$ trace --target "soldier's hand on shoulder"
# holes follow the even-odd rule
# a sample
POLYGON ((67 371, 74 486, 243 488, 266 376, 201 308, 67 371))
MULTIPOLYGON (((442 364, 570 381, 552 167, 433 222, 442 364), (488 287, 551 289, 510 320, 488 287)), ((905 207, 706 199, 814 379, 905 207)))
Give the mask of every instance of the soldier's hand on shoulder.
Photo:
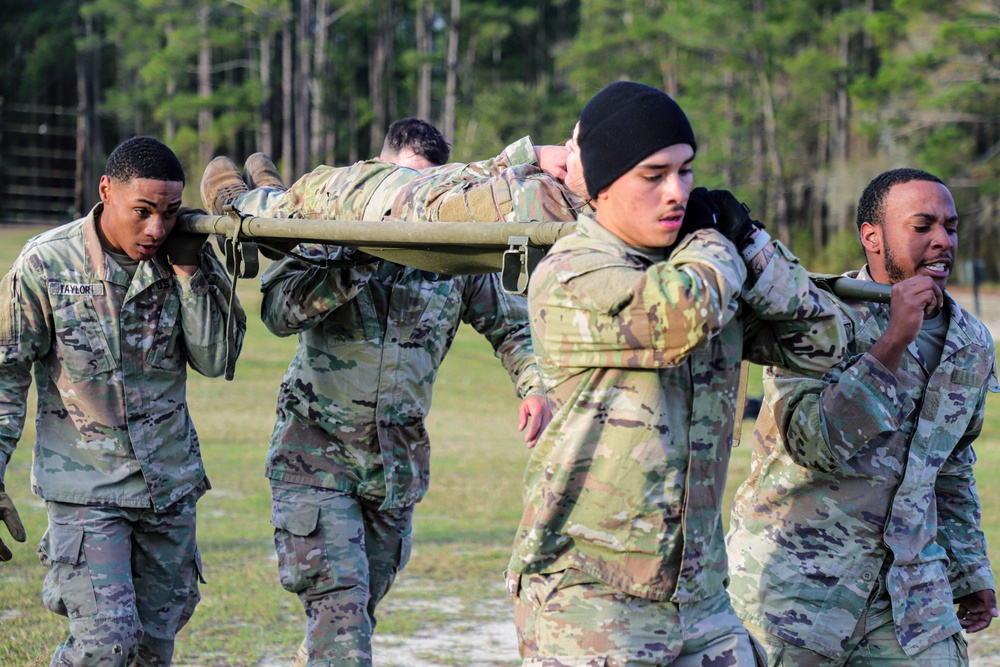
POLYGON ((717 218, 719 210, 709 196, 708 190, 704 187, 699 187, 692 190, 689 196, 682 224, 678 236, 678 240, 695 231, 702 229, 718 229, 717 218))
POLYGON ((755 229, 763 229, 763 224, 753 219, 750 215, 749 208, 737 199, 733 193, 727 190, 711 190, 709 196, 719 212, 717 218, 719 231, 735 244, 737 249, 741 250, 750 243, 755 229))
MULTIPOLYGON (((200 265, 200 256, 201 250, 208 238, 208 234, 190 234, 186 232, 182 232, 175 226, 160 248, 167 262, 171 265, 200 265)), ((208 214, 203 210, 186 207, 181 207, 177 216, 188 214, 208 214)))
MULTIPOLYGON (((4 485, 0 483, 0 519, 6 526, 11 536, 16 542, 24 542, 26 539, 26 533, 17 511, 11 498, 5 491, 4 485)), ((13 555, 7 546, 0 539, 0 562, 8 561, 12 559, 13 555)))

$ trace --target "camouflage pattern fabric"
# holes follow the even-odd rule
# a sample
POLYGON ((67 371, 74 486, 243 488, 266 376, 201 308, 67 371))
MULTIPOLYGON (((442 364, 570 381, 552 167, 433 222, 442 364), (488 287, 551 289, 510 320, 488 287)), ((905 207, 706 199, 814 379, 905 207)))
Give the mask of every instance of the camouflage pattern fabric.
POLYGON ((892 605, 884 584, 885 577, 881 575, 878 588, 870 597, 841 655, 835 658, 825 657, 816 652, 784 640, 750 623, 743 622, 748 631, 765 647, 768 667, 967 667, 969 663, 967 644, 963 633, 959 632, 932 644, 911 657, 904 652, 895 634, 892 605))
POLYGON ((376 623, 375 608, 391 587, 396 575, 407 563, 411 551, 413 507, 381 511, 377 504, 345 493, 272 480, 272 523, 275 527, 275 548, 278 556, 280 581, 286 590, 298 594, 306 611, 308 660, 311 664, 352 665, 370 665, 372 659, 371 636, 376 623))
POLYGON ((842 654, 884 567, 888 569, 886 587, 891 602, 896 638, 910 657, 961 630, 952 599, 995 586, 980 525, 980 506, 973 475, 975 456, 972 446, 982 427, 987 391, 998 391, 994 345, 985 327, 948 297, 949 325, 940 364, 928 375, 915 344, 910 346, 895 376, 867 353, 888 325, 889 304, 854 302, 856 324, 845 360, 820 379, 771 368, 764 369, 765 402, 755 426, 752 471, 736 495, 728 541, 734 606, 743 619, 788 642, 833 658, 842 654))
POLYGON ((752 640, 734 612, 724 590, 704 600, 681 604, 632 597, 577 570, 566 570, 551 574, 534 574, 521 577, 521 586, 515 601, 515 613, 524 667, 622 667, 636 665, 671 665, 675 667, 750 667, 764 664, 764 650, 752 640))
POLYGON ((525 474, 525 509, 515 540, 508 581, 514 594, 519 574, 551 573, 573 568, 634 597, 688 604, 720 593, 727 572, 720 507, 726 480, 741 359, 771 360, 801 371, 823 373, 838 361, 846 336, 837 305, 812 284, 805 271, 781 244, 754 284, 745 283, 746 268, 736 249, 716 230, 701 230, 682 239, 669 258, 629 247, 591 218, 581 216, 574 234, 559 240, 535 270, 528 290, 534 347, 556 414, 533 451, 525 474))
POLYGON ((320 166, 299 179, 284 192, 268 188, 255 189, 235 199, 234 207, 246 214, 267 217, 344 220, 443 221, 454 222, 559 221, 574 221, 579 211, 590 211, 588 205, 538 168, 533 143, 526 137, 510 145, 498 156, 492 159, 468 164, 454 163, 418 171, 374 159, 356 163, 349 167, 320 166), (383 202, 383 206, 370 207, 373 198, 383 202))
MULTIPOLYGON (((9 310, 0 320, 0 409, 0 482, 21 433, 33 363, 38 397, 37 438, 33 451, 32 490, 46 500, 86 505, 167 508, 206 482, 199 443, 186 403, 187 364, 208 377, 222 374, 226 360, 226 322, 230 284, 222 266, 207 243, 202 251, 201 270, 191 277, 177 277, 160 258, 140 263, 133 279, 101 250, 94 219, 103 209, 99 204, 87 217, 49 231, 29 241, 0 288, 14 297, 0 306, 9 310)), ((237 351, 246 327, 242 308, 238 313, 237 351)))
POLYGON ((122 667, 135 664, 144 667, 168 667, 171 663, 176 633, 188 622, 200 598, 201 563, 195 540, 195 505, 201 491, 186 496, 159 513, 139 509, 96 507, 47 502, 49 526, 37 550, 42 564, 49 568, 43 586, 43 601, 50 610, 69 618, 70 635, 57 649, 50 664, 80 667, 122 667))
MULTIPOLYGON (((296 250, 310 259, 330 261, 328 269, 290 257, 272 264, 262 278, 262 320, 275 335, 298 335, 298 346, 279 390, 276 422, 265 470, 272 482, 277 549, 284 576, 308 571, 308 577, 291 577, 309 617, 306 640, 310 664, 371 664, 370 636, 375 623, 375 607, 407 560, 401 549, 408 546, 413 505, 423 497, 428 487, 430 447, 425 425, 437 371, 462 321, 486 336, 523 397, 544 392, 535 364, 524 298, 503 293, 498 275, 446 276, 376 260, 349 248, 305 243, 296 250), (348 507, 337 510, 327 504, 314 519, 302 521, 294 507, 300 503, 311 506, 316 496, 336 499, 348 507), (363 540, 367 553, 357 553, 363 540)), ((371 159, 340 170, 323 166, 300 179, 285 192, 265 188, 251 191, 234 202, 240 211, 258 216, 325 219, 491 221, 548 216, 551 210, 571 221, 580 202, 538 169, 533 145, 526 138, 510 146, 498 158, 468 165, 452 164, 419 172, 371 159)))
MULTIPOLYGON (((348 492, 381 503, 384 509, 409 507, 422 498, 428 486, 430 446, 424 423, 438 369, 462 321, 487 337, 523 397, 544 392, 534 361, 524 299, 503 293, 497 275, 448 277, 380 261, 351 261, 355 251, 335 246, 304 244, 297 251, 307 257, 343 263, 327 270, 290 257, 272 264, 262 277, 262 318, 273 334, 298 336, 298 347, 279 390, 277 419, 267 460, 267 475, 272 479, 348 492)), ((491 184, 517 182, 508 172, 520 161, 534 163, 536 152, 528 139, 511 144, 498 158, 468 165, 448 165, 419 172, 372 160, 338 170, 323 167, 302 178, 285 193, 260 188, 237 199, 236 207, 252 215, 352 219, 362 216, 376 190, 367 184, 377 180, 401 189, 399 196, 385 197, 399 212, 402 201, 413 201, 407 219, 420 219, 443 193, 452 192, 464 208, 468 201, 468 183, 475 182, 493 191, 491 184)), ((531 197, 520 191, 510 201, 521 201, 520 211, 529 210, 531 197)), ((547 187, 557 188, 556 181, 546 178, 547 187)))
MULTIPOLYGON (((503 294, 497 275, 446 277, 379 261, 331 271, 288 259, 271 265, 263 277, 262 317, 270 330, 279 335, 298 334, 298 347, 279 389, 276 423, 265 467, 269 478, 348 492, 382 503, 384 508, 404 508, 420 500, 428 487, 430 446, 425 424, 438 369, 462 321, 487 337, 522 396, 543 391, 534 362, 524 298, 503 294)), ((300 246, 301 253, 314 258, 342 258, 344 249, 318 245, 300 246)))

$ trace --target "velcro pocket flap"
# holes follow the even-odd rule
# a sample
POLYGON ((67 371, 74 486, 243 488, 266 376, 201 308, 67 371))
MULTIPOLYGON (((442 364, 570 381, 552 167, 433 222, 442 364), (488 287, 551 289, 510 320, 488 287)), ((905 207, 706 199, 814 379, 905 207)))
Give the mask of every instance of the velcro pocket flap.
POLYGON ((319 506, 281 501, 273 501, 271 522, 274 527, 284 530, 294 535, 305 537, 311 534, 315 531, 318 524, 319 512, 319 506))
POLYGON ((50 523, 48 530, 48 542, 46 550, 48 556, 53 561, 74 565, 79 564, 82 547, 84 532, 82 527, 78 526, 50 523))

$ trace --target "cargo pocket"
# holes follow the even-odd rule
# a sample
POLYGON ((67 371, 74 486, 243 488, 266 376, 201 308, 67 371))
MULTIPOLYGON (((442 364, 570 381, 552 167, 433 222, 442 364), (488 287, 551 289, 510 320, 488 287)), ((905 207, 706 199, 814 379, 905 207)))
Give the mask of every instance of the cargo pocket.
POLYGON ((175 633, 185 626, 192 616, 195 609, 201 598, 201 594, 199 588, 199 584, 206 584, 203 574, 203 568, 200 550, 196 546, 193 561, 193 570, 187 583, 187 596, 176 627, 171 630, 175 633))
POLYGON ((473 184, 445 197, 439 207, 437 219, 444 222, 504 222, 513 209, 510 185, 501 179, 494 179, 488 182, 473 184))
POLYGON ((275 500, 272 504, 272 513, 271 522, 275 529, 274 535, 275 547, 279 565, 279 576, 282 586, 291 593, 299 593, 305 590, 328 570, 325 544, 318 530, 319 506, 275 500))
POLYGON ((43 602, 50 611, 74 619, 88 617, 97 613, 97 603, 89 568, 83 556, 83 544, 84 532, 82 527, 50 523, 48 529, 41 539, 38 551, 39 559, 49 570, 43 582, 43 602))
POLYGON ((403 570, 410 560, 412 551, 412 540, 413 536, 412 532, 412 528, 409 528, 401 541, 400 552, 396 573, 403 570))

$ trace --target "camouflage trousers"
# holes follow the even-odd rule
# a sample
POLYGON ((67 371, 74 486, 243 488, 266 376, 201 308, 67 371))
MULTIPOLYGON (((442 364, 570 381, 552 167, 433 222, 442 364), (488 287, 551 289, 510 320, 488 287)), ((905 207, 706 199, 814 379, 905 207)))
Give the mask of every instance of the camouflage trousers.
POLYGON ((290 198, 284 189, 269 186, 256 188, 241 195, 234 200, 233 205, 238 210, 245 215, 269 217, 282 217, 288 215, 298 202, 290 198))
POLYGON ((272 480, 272 522, 281 583, 285 589, 298 595, 306 611, 306 644, 309 667, 369 667, 372 663, 371 635, 376 624, 375 609, 409 559, 412 536, 413 506, 396 510, 380 510, 377 503, 343 492, 272 480))
POLYGON ((523 667, 624 667, 628 666, 725 667, 763 667, 763 652, 740 623, 724 590, 706 600, 679 604, 633 597, 576 570, 571 569, 551 574, 522 575, 515 602, 515 618, 523 667))
POLYGON ((195 506, 199 493, 191 493, 160 514, 148 509, 82 506, 52 502, 46 503, 49 524, 38 549, 39 560, 49 569, 43 584, 43 601, 49 610, 69 618, 70 634, 54 653, 49 667, 116 667, 120 666, 165 667, 171 664, 176 634, 190 618, 200 598, 201 565, 196 543, 195 506))
POLYGON ((805 648, 794 645, 750 623, 745 623, 748 630, 764 645, 768 655, 768 667, 967 667, 969 663, 966 640, 960 632, 933 644, 916 655, 911 657, 904 652, 895 632, 890 598, 886 590, 883 571, 868 603, 846 645, 844 652, 838 658, 830 658, 805 648))

